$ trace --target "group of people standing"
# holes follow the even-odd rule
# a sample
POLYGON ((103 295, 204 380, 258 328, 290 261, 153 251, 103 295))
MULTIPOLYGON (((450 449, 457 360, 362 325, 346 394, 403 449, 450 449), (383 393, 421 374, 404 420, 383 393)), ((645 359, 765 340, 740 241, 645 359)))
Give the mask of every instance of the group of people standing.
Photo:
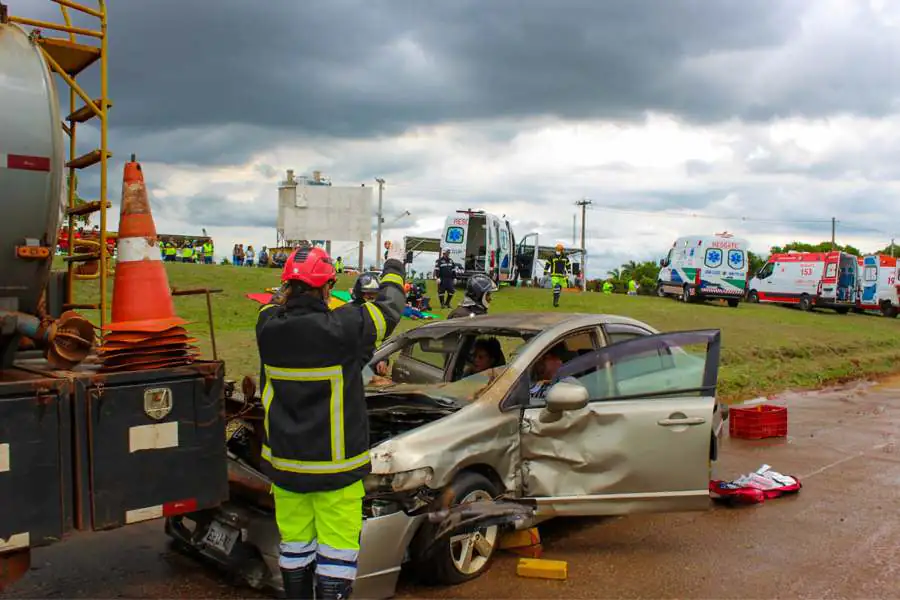
POLYGON ((214 264, 214 245, 211 239, 207 239, 203 241, 197 240, 192 240, 176 241, 173 237, 163 241, 160 245, 160 251, 165 262, 178 262, 189 263, 210 264, 214 264))
POLYGON ((248 245, 245 251, 243 244, 235 244, 233 248, 232 257, 232 262, 233 266, 268 266, 269 260, 269 254, 266 246, 263 246, 259 252, 258 256, 252 245, 248 245))

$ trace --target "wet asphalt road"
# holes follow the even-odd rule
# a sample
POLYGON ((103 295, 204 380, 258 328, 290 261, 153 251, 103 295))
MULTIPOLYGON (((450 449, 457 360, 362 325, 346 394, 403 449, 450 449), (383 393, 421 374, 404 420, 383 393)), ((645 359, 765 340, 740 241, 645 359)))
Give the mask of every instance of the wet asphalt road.
MULTIPOLYGON (((767 463, 780 472, 799 476, 805 487, 798 495, 766 501, 763 505, 670 515, 649 515, 601 520, 566 520, 541 526, 546 558, 568 561, 569 579, 563 582, 517 578, 514 556, 500 555, 486 576, 455 588, 424 588, 402 583, 397 597, 466 598, 713 598, 900 598, 900 449, 900 379, 874 388, 861 386, 807 394, 791 394, 775 400, 790 407, 789 438, 756 442, 725 438, 718 473, 728 479, 767 463)), ((159 521, 106 533, 75 535, 60 544, 34 552, 31 572, 0 598, 259 598, 267 596, 232 584, 220 574, 170 550, 159 521)))

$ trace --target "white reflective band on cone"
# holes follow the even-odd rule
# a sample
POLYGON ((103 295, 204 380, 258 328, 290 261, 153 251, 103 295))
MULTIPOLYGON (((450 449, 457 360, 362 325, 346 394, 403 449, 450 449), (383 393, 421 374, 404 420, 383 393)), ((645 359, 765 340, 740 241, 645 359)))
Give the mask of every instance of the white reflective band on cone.
POLYGON ((6 539, 0 538, 0 553, 26 548, 30 547, 30 535, 27 531, 23 533, 13 534, 6 539))
POLYGON ((118 243, 118 263, 148 260, 162 261, 160 250, 157 242, 151 243, 144 237, 130 237, 126 238, 119 238, 118 243))

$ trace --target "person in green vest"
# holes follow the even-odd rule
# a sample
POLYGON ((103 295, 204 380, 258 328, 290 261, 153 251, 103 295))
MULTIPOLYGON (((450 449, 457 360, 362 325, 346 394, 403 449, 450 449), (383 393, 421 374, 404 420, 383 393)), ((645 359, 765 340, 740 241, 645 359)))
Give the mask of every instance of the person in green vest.
POLYGON ((342 257, 338 256, 335 262, 335 267, 336 273, 340 274, 344 272, 344 268, 343 264, 342 257))
POLYGON ((203 244, 203 250, 204 254, 205 264, 213 264, 214 251, 214 247, 213 243, 211 239, 207 239, 203 244))
POLYGON ((558 307, 561 294, 562 288, 568 286, 568 277, 571 271, 571 262, 564 252, 564 248, 562 244, 556 244, 556 253, 546 262, 545 269, 545 276, 550 276, 553 290, 553 306, 558 307))
POLYGON ((170 238, 165 244, 165 262, 175 262, 177 255, 177 250, 174 244, 170 238))
POLYGON ((606 280, 603 285, 603 293, 609 295, 613 293, 614 286, 612 282, 610 280, 606 280))
POLYGON ((194 255, 194 251, 192 246, 190 243, 186 243, 182 249, 182 262, 189 263, 193 262, 194 255))
POLYGON ((628 290, 627 294, 630 296, 636 296, 638 287, 636 282, 634 278, 631 278, 628 283, 628 290))

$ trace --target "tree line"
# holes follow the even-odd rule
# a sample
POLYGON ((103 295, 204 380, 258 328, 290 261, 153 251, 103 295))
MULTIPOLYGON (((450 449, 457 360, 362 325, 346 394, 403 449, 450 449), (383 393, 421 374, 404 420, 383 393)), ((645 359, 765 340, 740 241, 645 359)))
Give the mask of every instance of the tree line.
MULTIPOLYGON (((660 268, 658 261, 629 261, 619 267, 607 272, 607 277, 587 281, 586 286, 589 291, 601 291, 604 283, 609 280, 614 286, 614 292, 621 293, 627 291, 629 280, 634 279, 639 286, 638 293, 645 295, 652 295, 656 293, 657 278, 660 268)), ((833 250, 840 250, 858 256, 863 256, 859 249, 850 245, 841 245, 837 244, 832 248, 830 240, 814 244, 794 241, 784 245, 771 247, 768 254, 762 255, 748 251, 748 265, 750 274, 756 273, 765 263, 769 255, 792 251, 805 252, 827 252, 833 250)), ((889 246, 871 253, 876 254, 895 255, 900 249, 893 246, 889 246)))

